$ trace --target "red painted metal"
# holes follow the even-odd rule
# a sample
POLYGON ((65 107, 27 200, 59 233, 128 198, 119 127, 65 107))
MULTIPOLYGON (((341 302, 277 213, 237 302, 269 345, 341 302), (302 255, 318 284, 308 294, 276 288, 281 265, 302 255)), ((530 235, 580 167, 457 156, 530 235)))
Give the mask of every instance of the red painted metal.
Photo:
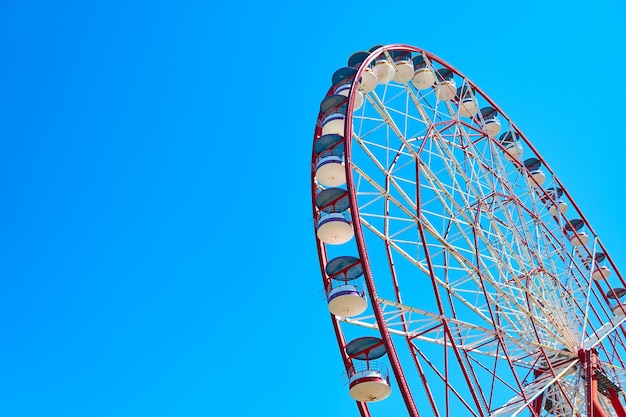
POLYGON ((468 372, 461 356, 462 352, 457 346, 455 341, 451 334, 448 323, 444 321, 444 326, 446 333, 448 336, 460 368, 461 368, 464 378, 466 379, 467 385, 470 390, 471 395, 477 407, 478 413, 482 416, 486 416, 486 410, 484 410, 484 405, 486 405, 486 401, 481 403, 478 395, 479 393, 482 395, 481 391, 477 389, 477 387, 472 379, 471 380, 468 372))
MULTIPOLYGON (((538 417, 541 415, 541 411, 543 404, 544 396, 543 392, 534 400, 531 407, 530 407, 533 417, 538 417)), ((535 378, 537 378, 543 373, 539 370, 535 370, 534 373, 535 378)))
MULTIPOLYGON (((466 407, 467 411, 471 413, 471 416, 478 417, 478 414, 472 409, 470 404, 466 401, 454 387, 451 383, 448 377, 450 375, 442 375, 439 371, 428 359, 422 352, 417 351, 422 359, 426 362, 437 375, 440 379, 446 383, 446 398, 448 398, 450 392, 454 394, 457 399, 466 407)), ((445 356, 445 361, 446 365, 445 367, 446 371, 448 370, 447 363, 447 354, 444 350, 445 356)), ((446 413, 449 413, 449 408, 446 408, 446 413)), ((440 411, 435 414, 440 415, 440 411)), ((447 417, 450 415, 446 414, 447 417)))
POLYGON ((624 406, 620 400, 617 391, 614 389, 609 389, 608 394, 611 404, 617 415, 617 417, 626 417, 626 410, 624 406))
MULTIPOLYGON (((579 358, 584 365, 586 398, 586 409, 588 417, 607 417, 607 413, 603 408, 598 396, 599 392, 598 385, 598 373, 602 371, 597 353, 593 348, 588 350, 581 350, 578 354, 579 358)), ((614 388, 609 388, 605 394, 608 398, 615 413, 619 417, 626 417, 626 410, 623 404, 620 400, 618 394, 614 388)))

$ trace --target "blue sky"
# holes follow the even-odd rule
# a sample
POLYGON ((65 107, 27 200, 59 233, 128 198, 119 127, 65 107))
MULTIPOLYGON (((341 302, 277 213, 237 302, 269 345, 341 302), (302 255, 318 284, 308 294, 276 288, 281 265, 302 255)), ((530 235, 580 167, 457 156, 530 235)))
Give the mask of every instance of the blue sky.
POLYGON ((211 416, 215 415, 334 416, 358 415, 341 380, 341 364, 321 289, 309 195, 310 150, 317 111, 335 69, 345 65, 351 53, 384 43, 406 43, 429 50, 467 75, 507 113, 559 175, 618 265, 626 264, 622 205, 625 201, 623 115, 626 6, 620 1, 486 3, 451 1, 438 8, 435 4, 323 1, 301 5, 290 2, 212 4, 208 2, 19 2, 7 0, 0 5, 0 138, 0 173, 2 193, 0 220, 0 415, 13 417, 50 416, 211 416))

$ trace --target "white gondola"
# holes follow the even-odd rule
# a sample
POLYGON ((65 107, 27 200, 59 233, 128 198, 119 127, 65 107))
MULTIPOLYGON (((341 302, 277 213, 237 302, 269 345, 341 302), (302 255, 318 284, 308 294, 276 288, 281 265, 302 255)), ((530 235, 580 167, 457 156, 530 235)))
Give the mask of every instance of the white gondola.
POLYGON ((315 174, 318 183, 330 187, 336 187, 345 183, 346 177, 344 162, 343 158, 344 150, 344 139, 342 135, 338 134, 322 135, 314 141, 314 150, 316 157, 316 167, 315 174))
POLYGON ((386 378, 377 370, 372 369, 358 372, 351 376, 350 381, 350 396, 357 401, 364 402, 375 402, 383 400, 391 394, 391 388, 386 378))
POLYGON ((379 84, 387 84, 392 80, 394 76, 394 72, 392 64, 386 59, 380 59, 376 61, 375 66, 375 71, 379 84))
POLYGON ((623 317, 625 314, 626 316, 625 310, 626 312, 626 305, 618 304, 612 308, 612 311, 616 317, 623 317))
POLYGON ((489 135, 494 137, 501 132, 501 124, 497 115, 497 111, 492 107, 485 107, 480 110, 481 117, 484 124, 483 126, 487 131, 489 135))
POLYGON ((322 135, 333 134, 338 134, 343 135, 345 127, 345 115, 341 113, 335 113, 328 116, 323 120, 322 125, 322 135))
MULTIPOLYGON (((511 161, 516 160, 520 160, 523 154, 523 148, 520 143, 518 138, 518 134, 514 131, 508 131, 501 135, 499 139, 501 144, 504 149, 503 155, 507 161, 511 161)), ((485 109, 481 109, 481 115, 482 113, 484 118, 483 112, 488 113, 485 109)))
POLYGON ((498 118, 496 117, 495 117, 488 120, 485 120, 485 128, 489 134, 489 135, 494 136, 496 136, 501 130, 501 124, 498 118))
POLYGON ((503 146, 505 151, 504 156, 508 161, 516 160, 520 160, 523 155, 523 148, 519 142, 511 142, 503 144, 503 146))
MULTIPOLYGON (((333 94, 349 97, 351 88, 352 88, 357 71, 355 68, 349 67, 344 67, 339 69, 334 73, 332 78, 333 86, 333 94)), ((353 91, 354 97, 354 110, 358 109, 363 104, 363 93, 357 88, 353 91)))
POLYGON ((605 266, 600 266, 595 269, 594 270, 592 274, 592 279, 598 281, 602 280, 606 280, 611 274, 609 267, 605 266))
POLYGON ((455 97, 456 93, 456 85, 454 80, 441 80, 435 89, 436 96, 438 100, 445 101, 450 100, 455 97))
POLYGON ((471 87, 467 84, 463 83, 463 85, 457 89, 456 94, 456 100, 458 108, 458 114, 463 117, 471 117, 477 113, 479 108, 478 101, 473 94, 471 87))
POLYGON ((549 213, 553 216, 556 216, 560 213, 564 213, 568 210, 568 205, 562 198, 563 190, 556 186, 546 190, 547 195, 548 199, 546 205, 547 203, 549 213))
POLYGON ((317 227, 317 236, 322 242, 333 245, 340 245, 349 241, 354 235, 354 231, 351 224, 342 213, 327 213, 319 221, 317 227))
POLYGON ((441 68, 436 70, 437 82, 435 89, 435 93, 438 100, 442 101, 446 101, 451 100, 456 97, 456 84, 454 80, 454 73, 450 69, 446 68, 441 68))
POLYGON ((533 187, 538 187, 544 184, 547 178, 544 172, 540 169, 537 169, 530 171, 530 176, 529 178, 533 187))
POLYGON ((572 245, 576 247, 585 245, 589 240, 589 237, 583 229, 585 225, 583 220, 579 219, 572 219, 566 224, 564 229, 568 233, 570 242, 572 245))
POLYGON ((408 51, 392 51, 392 55, 393 57, 396 70, 393 77, 394 81, 401 84, 411 82, 414 72, 414 68, 413 63, 411 57, 411 53, 408 51))
POLYGON ((395 74, 393 79, 398 83, 405 83, 413 79, 414 71, 413 64, 409 61, 401 61, 396 64, 397 71, 395 74))
POLYGON ((351 284, 345 284, 333 288, 328 294, 327 298, 329 311, 335 316, 346 317, 353 317, 361 314, 367 309, 367 302, 362 292, 360 292, 356 286, 351 284))
POLYGON ((345 116, 347 105, 347 100, 346 96, 338 94, 334 94, 326 97, 322 101, 320 105, 320 110, 323 114, 322 129, 321 136, 333 134, 343 135, 345 126, 345 116))
MULTIPOLYGON (((367 66, 369 67, 364 68, 359 81, 359 90, 364 93, 368 93, 374 90, 378 83, 378 79, 375 72, 371 66, 367 66)), ((348 65, 358 70, 362 65, 362 64, 368 57, 371 53, 364 51, 354 53, 348 60, 348 65)))
POLYGON ((459 115, 465 117, 471 117, 477 113, 478 109, 478 103, 476 99, 471 97, 465 97, 459 105, 459 115))
POLYGON ((323 185, 334 187, 342 185, 346 182, 345 166, 342 157, 332 155, 325 157, 319 158, 316 167, 316 177, 318 182, 323 185))
POLYGON ((414 71, 411 82, 416 89, 420 90, 424 90, 429 88, 433 86, 435 82, 435 76, 434 72, 431 68, 430 69, 422 54, 419 54, 412 58, 413 63, 414 71))
MULTIPOLYGON (((377 78, 379 84, 387 84, 393 79, 395 71, 394 70, 393 65, 385 53, 382 53, 376 57, 374 61, 374 68, 377 78)), ((381 46, 376 46, 370 49, 370 53, 373 52, 381 46)))
MULTIPOLYGON (((362 92, 358 88, 354 90, 355 97, 353 110, 356 110, 362 106, 364 100, 362 92)), ((337 87, 334 91, 335 94, 339 94, 349 98, 350 89, 352 84, 344 84, 337 87)))
POLYGON ((570 243, 574 246, 576 247, 585 245, 589 240, 589 236, 583 231, 575 231, 570 238, 570 243))
POLYGON ((552 216, 556 216, 560 211, 560 213, 564 213, 568 210, 568 205, 565 201, 559 200, 556 205, 551 205, 548 210, 549 212, 552 216))
POLYGON ((415 70, 411 81, 414 86, 419 90, 423 90, 432 87, 435 81, 435 77, 433 71, 428 68, 420 68, 415 70))
POLYGON ((348 372, 349 379, 350 395, 353 399, 362 402, 374 402, 382 400, 386 398, 390 395, 391 391, 388 372, 382 363, 371 361, 381 357, 386 354, 386 348, 382 339, 374 337, 362 337, 353 340, 345 346, 345 351, 353 361, 353 366, 348 372))
POLYGON ((374 69, 367 67, 369 68, 365 68, 361 76, 360 87, 364 93, 368 93, 374 90, 378 84, 378 78, 376 73, 374 69))

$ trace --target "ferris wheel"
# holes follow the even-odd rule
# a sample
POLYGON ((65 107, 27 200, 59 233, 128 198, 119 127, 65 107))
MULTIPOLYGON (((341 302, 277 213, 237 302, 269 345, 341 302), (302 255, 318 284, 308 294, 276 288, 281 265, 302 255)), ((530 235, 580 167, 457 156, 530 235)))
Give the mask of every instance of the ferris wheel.
POLYGON ((347 392, 355 401, 361 416, 384 415, 386 401, 400 402, 410 416, 607 416, 626 417, 626 333, 622 325, 626 319, 626 304, 620 304, 626 284, 601 241, 557 177, 523 133, 492 100, 460 72, 431 53, 409 45, 388 45, 353 54, 332 76, 331 87, 321 102, 314 136, 312 156, 312 204, 320 267, 332 323, 347 376, 347 392))

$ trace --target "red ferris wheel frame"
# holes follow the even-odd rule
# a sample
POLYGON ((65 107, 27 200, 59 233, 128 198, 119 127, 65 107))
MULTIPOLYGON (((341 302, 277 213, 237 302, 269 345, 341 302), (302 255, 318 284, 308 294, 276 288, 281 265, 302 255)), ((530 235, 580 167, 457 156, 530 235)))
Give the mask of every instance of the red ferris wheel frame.
MULTIPOLYGON (((369 300, 375 316, 381 338, 385 346, 396 382, 408 413, 412 417, 420 416, 387 325, 380 306, 363 233, 357 200, 357 193, 354 184, 351 155, 352 147, 352 129, 355 91, 358 87, 356 82, 351 87, 345 117, 344 139, 345 171, 350 210, 358 254, 363 264, 363 274, 369 300)), ((382 47, 372 51, 368 58, 358 68, 355 79, 359 80, 365 70, 380 54, 393 51, 408 51, 421 54, 451 70, 454 74, 464 79, 466 83, 509 122, 512 129, 516 130, 526 145, 540 160, 545 167, 550 168, 531 143, 506 115, 483 91, 460 72, 436 56, 424 50, 405 44, 395 44, 382 47)), ((588 416, 605 417, 605 413, 598 403, 598 380, 599 376, 596 351, 593 347, 588 349, 582 349, 577 352, 579 363, 584 365, 586 376, 586 408, 588 416)), ((353 366, 352 360, 346 352, 346 340, 338 321, 331 313, 331 319, 346 372, 353 366)), ((460 366, 480 416, 486 416, 480 404, 480 392, 474 389, 472 371, 460 366)), ((326 274, 324 268, 328 260, 324 243, 316 239, 319 260, 323 282, 325 288, 330 285, 330 279, 326 274)), ((315 159, 317 154, 313 150, 311 175, 312 193, 312 210, 315 219, 320 215, 315 201, 319 191, 316 181, 315 159)), ((626 411, 615 389, 608 388, 608 398, 617 417, 626 417, 626 411)), ((543 394, 535 398, 522 398, 532 416, 540 417, 543 394)), ((455 340, 444 319, 444 330, 459 362, 463 364, 462 351, 455 346, 455 340)), ((559 181, 559 185, 592 234, 597 235, 565 188, 559 181)), ((431 272, 431 283, 436 296, 440 314, 444 313, 437 284, 434 280, 433 269, 429 262, 428 268, 431 272)), ((414 363, 428 392, 428 384, 415 351, 411 351, 414 363)), ((389 252, 388 257, 397 298, 401 297, 397 279, 389 252)), ((323 115, 320 111, 314 133, 314 140, 321 136, 323 115)), ((356 402, 361 416, 370 417, 370 412, 367 403, 356 402)), ((607 255, 608 262, 617 273, 620 283, 626 288, 626 283, 619 273, 615 264, 607 255)), ((556 373, 550 362, 546 361, 548 369, 542 372, 550 373, 556 378, 556 373)), ((595 284, 607 303, 609 302, 607 294, 596 281, 595 284)), ((426 232, 419 222, 417 227, 422 240, 426 232)), ((516 381, 523 395, 522 382, 516 376, 516 381)), ((416 201, 419 210, 419 187, 417 187, 416 201)), ((601 242, 597 241, 602 252, 607 253, 601 242)), ((513 367, 506 351, 502 352, 513 367)), ((595 306, 591 304, 590 309, 597 314, 595 306)), ((543 350, 542 355, 547 358, 549 354, 543 350)), ((424 244, 424 251, 428 251, 428 246, 424 244)), ((626 336, 624 329, 620 327, 621 332, 626 336)), ((433 393, 427 392, 427 396, 432 397, 433 393)), ((332 94, 332 86, 327 95, 332 94)), ((391 250, 387 244, 387 252, 391 250)), ((425 258, 429 259, 428 252, 425 258)))

